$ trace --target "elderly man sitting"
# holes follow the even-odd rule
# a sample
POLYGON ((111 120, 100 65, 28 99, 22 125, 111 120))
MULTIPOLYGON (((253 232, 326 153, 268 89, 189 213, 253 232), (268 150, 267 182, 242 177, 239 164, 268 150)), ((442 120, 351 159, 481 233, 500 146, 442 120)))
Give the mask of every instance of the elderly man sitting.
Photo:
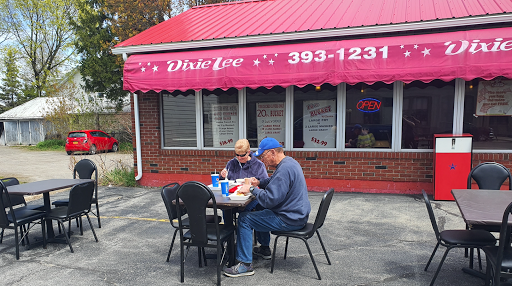
POLYGON ((253 252, 258 255, 270 258, 270 232, 275 230, 288 231, 301 229, 307 222, 311 208, 308 196, 306 182, 301 167, 297 161, 285 155, 282 146, 275 138, 265 138, 260 143, 258 151, 254 154, 268 167, 272 167, 276 169, 272 176, 261 181, 255 178, 251 178, 251 186, 246 185, 240 189, 241 193, 253 193, 260 205, 266 209, 258 211, 241 213, 238 219, 237 240, 237 259, 239 263, 230 268, 224 270, 225 276, 234 277, 253 275, 252 257, 253 252), (257 233, 261 247, 252 248, 252 233, 254 229, 257 233))

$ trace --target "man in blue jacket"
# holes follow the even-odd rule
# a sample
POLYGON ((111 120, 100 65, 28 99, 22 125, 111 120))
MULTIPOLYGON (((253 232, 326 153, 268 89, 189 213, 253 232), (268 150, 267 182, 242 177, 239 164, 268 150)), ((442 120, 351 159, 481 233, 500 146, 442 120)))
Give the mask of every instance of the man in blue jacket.
POLYGON ((308 196, 306 182, 301 167, 297 161, 290 157, 285 156, 283 148, 275 138, 265 138, 260 143, 259 148, 255 155, 268 167, 272 167, 276 169, 272 176, 261 181, 255 178, 251 178, 251 186, 245 185, 239 191, 243 193, 252 193, 265 209, 259 211, 240 213, 238 220, 237 239, 237 256, 238 264, 224 270, 225 276, 234 277, 253 275, 252 257, 253 253, 266 259, 270 259, 270 232, 275 230, 286 231, 301 229, 307 222, 311 208, 308 196), (258 240, 261 244, 261 247, 252 248, 253 241, 252 234, 253 230, 257 232, 258 240))

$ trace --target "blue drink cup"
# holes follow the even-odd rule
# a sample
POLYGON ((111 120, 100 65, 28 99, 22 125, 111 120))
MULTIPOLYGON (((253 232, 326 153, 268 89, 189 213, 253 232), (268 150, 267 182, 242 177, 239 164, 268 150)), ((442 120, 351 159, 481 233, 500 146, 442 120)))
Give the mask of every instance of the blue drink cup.
POLYGON ((212 182, 212 186, 215 187, 219 187, 219 174, 211 174, 212 182))
POLYGON ((229 196, 229 181, 221 181, 221 184, 222 196, 225 197, 229 196))

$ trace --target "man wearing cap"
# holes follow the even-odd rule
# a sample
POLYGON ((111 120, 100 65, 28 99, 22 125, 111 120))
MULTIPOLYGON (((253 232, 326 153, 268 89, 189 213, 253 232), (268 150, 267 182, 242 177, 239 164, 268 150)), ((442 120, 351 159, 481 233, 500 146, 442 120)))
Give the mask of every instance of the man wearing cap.
POLYGON ((270 232, 275 230, 286 231, 301 229, 307 222, 311 208, 308 196, 306 182, 301 167, 297 161, 290 157, 285 156, 283 148, 276 139, 268 137, 261 141, 258 150, 255 154, 266 166, 275 168, 273 175, 260 181, 255 178, 251 178, 251 186, 245 184, 239 191, 243 193, 252 193, 264 209, 259 211, 240 213, 238 220, 237 237, 237 256, 238 264, 224 270, 225 276, 234 277, 253 275, 252 257, 253 253, 266 259, 270 259, 271 255, 269 246, 270 240, 270 232), (252 247, 253 240, 252 235, 254 229, 262 247, 252 247))
POLYGON ((349 147, 353 148, 357 147, 358 138, 359 136, 362 132, 362 126, 359 124, 355 124, 353 128, 352 129, 352 133, 347 135, 348 142, 345 145, 345 147, 349 147))

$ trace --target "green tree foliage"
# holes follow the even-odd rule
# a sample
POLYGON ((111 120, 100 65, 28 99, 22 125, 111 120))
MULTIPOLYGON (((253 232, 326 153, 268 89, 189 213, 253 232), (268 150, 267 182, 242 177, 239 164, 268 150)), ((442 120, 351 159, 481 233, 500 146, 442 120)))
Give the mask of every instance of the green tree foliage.
POLYGON ((19 80, 19 69, 17 65, 16 50, 12 49, 7 49, 3 62, 4 66, 4 76, 2 80, 2 84, 0 87, 0 99, 5 105, 2 112, 16 106, 16 102, 22 98, 20 98, 21 92, 21 84, 19 80))
POLYGON ((85 83, 85 89, 89 92, 100 92, 105 94, 107 98, 119 102, 127 94, 122 88, 122 73, 124 63, 121 56, 112 54, 111 49, 117 44, 173 16, 194 5, 210 4, 231 1, 209 0, 192 1, 188 0, 134 0, 130 1, 122 0, 84 0, 79 7, 79 15, 76 21, 72 22, 77 38, 75 45, 80 55, 80 72, 85 83))
MULTIPOLYGON (((73 54, 73 47, 74 35, 73 30, 68 21, 76 15, 75 2, 80 0, 0 0, 0 7, 5 24, 9 27, 11 36, 10 40, 25 61, 31 72, 31 84, 37 96, 44 96, 52 78, 56 77, 59 71, 59 68, 63 67, 73 54)), ((32 88, 26 86, 27 91, 32 88)))
POLYGON ((77 50, 80 56, 79 67, 85 90, 89 92, 103 92, 109 100, 117 101, 121 100, 126 94, 122 88, 122 57, 111 54, 111 49, 116 42, 110 26, 107 25, 109 17, 99 9, 102 4, 97 0, 86 0, 78 5, 79 14, 76 20, 71 22, 77 38, 75 44, 77 50))

